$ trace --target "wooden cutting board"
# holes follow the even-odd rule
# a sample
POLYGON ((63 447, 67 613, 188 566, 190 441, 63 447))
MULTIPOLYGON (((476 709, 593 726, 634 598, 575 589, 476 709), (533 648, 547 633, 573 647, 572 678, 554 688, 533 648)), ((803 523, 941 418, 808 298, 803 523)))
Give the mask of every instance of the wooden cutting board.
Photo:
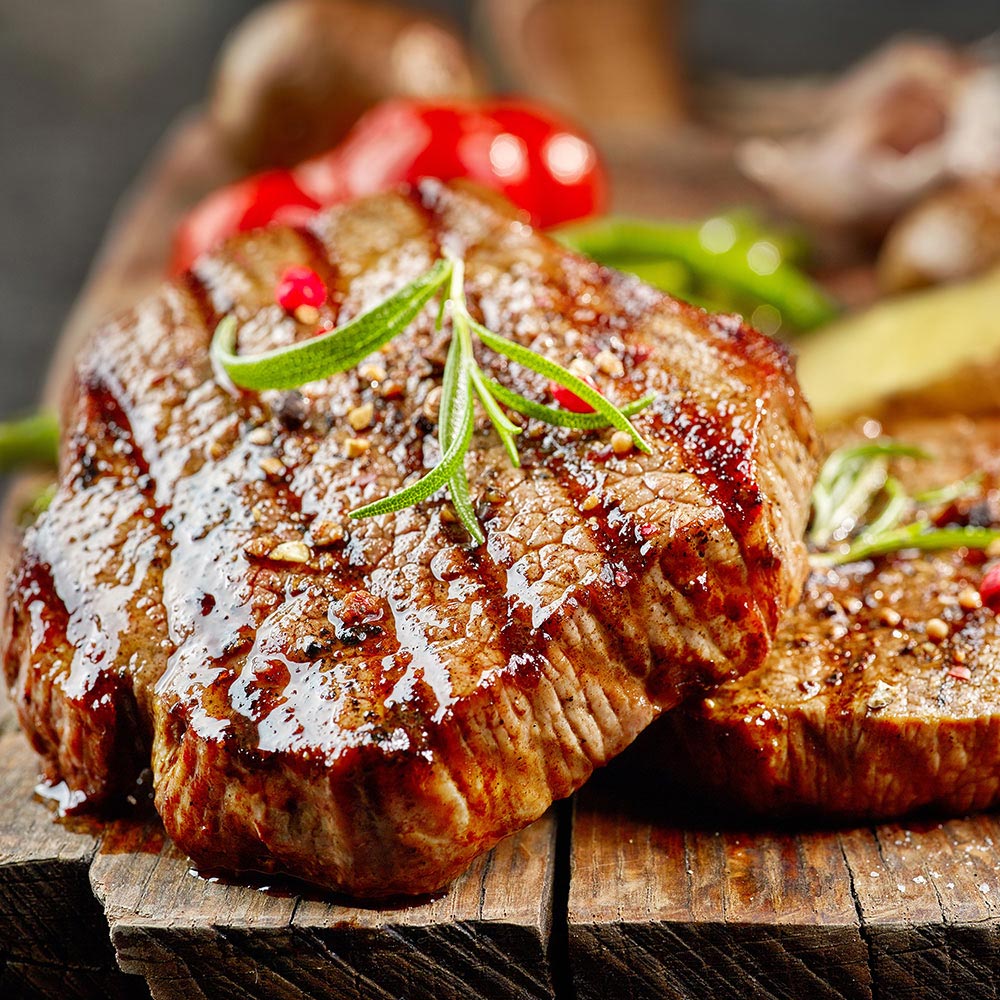
MULTIPOLYGON (((720 828, 684 817, 667 789, 631 786, 627 756, 530 828, 500 844, 438 898, 381 910, 267 887, 206 881, 196 876, 155 820, 89 824, 55 822, 48 807, 32 795, 38 766, 6 703, 0 702, 0 998, 293 998, 445 1000, 528 998, 859 998, 997 998, 1000 990, 1000 824, 993 815, 938 823, 799 832, 720 828)), ((173 223, 198 196, 236 173, 209 127, 194 117, 169 135, 119 213, 79 305, 70 318, 46 394, 56 400, 74 349, 103 314, 133 301, 160 281, 173 223)), ((702 169, 689 147, 681 158, 666 151, 660 164, 621 164, 618 185, 623 210, 710 209, 737 201, 745 192, 728 169, 724 149, 705 150, 702 169)))

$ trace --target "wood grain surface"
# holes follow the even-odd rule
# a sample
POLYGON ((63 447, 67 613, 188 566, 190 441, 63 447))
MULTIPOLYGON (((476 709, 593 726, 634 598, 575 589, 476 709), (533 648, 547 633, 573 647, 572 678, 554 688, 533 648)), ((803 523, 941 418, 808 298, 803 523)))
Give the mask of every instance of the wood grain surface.
MULTIPOLYGON (((394 908, 372 909, 280 887, 222 883, 197 877, 154 819, 85 826, 55 823, 50 810, 32 795, 38 766, 6 703, 0 702, 0 1000, 27 998, 268 998, 564 998, 870 998, 877 1000, 998 997, 1000 824, 993 816, 931 824, 794 832, 721 828, 702 818, 653 806, 670 798, 666 790, 629 786, 626 760, 583 790, 572 811, 559 808, 482 858, 444 896, 394 908)), ((45 398, 57 401, 73 354, 102 315, 134 301, 161 278, 175 219, 197 197, 235 172, 210 129, 193 117, 169 136, 121 210, 80 304, 69 321, 45 398)), ((702 209, 702 201, 684 194, 702 172, 690 165, 663 183, 652 166, 630 167, 622 160, 620 209, 667 214, 682 203, 702 209)), ((729 203, 722 157, 713 153, 711 207, 729 203)))
POLYGON ((805 836, 682 827, 668 815, 632 812, 615 784, 607 779, 583 790, 576 803, 572 843, 572 876, 568 904, 569 952, 579 1000, 609 995, 631 998, 670 997, 852 998, 871 997, 868 955, 851 889, 851 872, 835 833, 816 833, 805 836))
POLYGON ((109 917, 113 941, 123 968, 146 977, 156 1000, 171 998, 345 998, 406 998, 446 1000, 479 996, 494 998, 547 998, 553 996, 546 955, 551 916, 555 821, 549 815, 481 858, 441 897, 380 910, 257 886, 212 882, 193 875, 188 860, 154 827, 139 835, 124 825, 110 828, 90 872, 92 881, 109 917))
POLYGON ((570 961, 578 1000, 609 995, 624 998, 713 998, 929 1000, 940 998, 995 998, 999 992, 1000 822, 993 814, 955 820, 833 830, 791 831, 743 830, 655 804, 656 797, 622 790, 628 784, 627 760, 578 794, 574 814, 567 921, 570 961))

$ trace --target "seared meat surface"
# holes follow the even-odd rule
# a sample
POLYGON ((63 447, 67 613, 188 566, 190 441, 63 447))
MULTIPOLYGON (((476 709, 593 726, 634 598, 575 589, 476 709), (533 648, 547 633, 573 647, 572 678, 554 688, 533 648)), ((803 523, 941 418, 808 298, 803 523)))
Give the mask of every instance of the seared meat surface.
MULTIPOLYGON (((1000 624, 994 611, 977 606, 977 589, 991 561, 984 553, 961 550, 932 553, 899 553, 848 566, 815 571, 807 582, 803 601, 787 615, 765 665, 668 715, 642 737, 645 760, 723 807, 760 813, 884 819, 922 809, 959 814, 996 805, 1000 797, 1000 624)), ((940 520, 1000 527, 1000 419, 911 421, 888 427, 895 438, 923 445, 934 457, 933 461, 903 460, 895 469, 912 492, 932 489, 979 471, 984 475, 978 492, 941 512, 940 520)))
MULTIPOLYGON (((730 318, 709 316, 563 250, 496 203, 462 188, 427 183, 417 192, 376 197, 318 217, 308 230, 274 229, 240 238, 103 330, 83 353, 67 405, 59 489, 51 508, 27 534, 10 592, 5 651, 6 675, 24 727, 44 759, 47 775, 99 803, 125 791, 151 759, 156 802, 169 834, 202 868, 286 873, 365 897, 436 890, 496 841, 532 821, 692 690, 760 665, 804 575, 803 531, 817 448, 785 351, 730 318), (216 379, 207 352, 214 326, 229 311, 240 320, 240 351, 257 352, 313 333, 273 305, 276 277, 290 264, 308 264, 333 290, 320 322, 344 321, 427 269, 444 247, 466 258, 468 303, 492 329, 565 364, 610 350, 625 368, 621 376, 594 375, 603 390, 622 404, 655 390, 658 401, 635 419, 654 453, 613 455, 607 435, 531 425, 521 437, 523 468, 514 469, 485 418, 477 426, 466 467, 487 543, 472 547, 443 497, 385 517, 351 522, 348 510, 399 489, 437 459, 433 400, 448 342, 431 308, 365 366, 289 393, 240 394, 216 379), (371 427, 357 431, 345 417, 366 401, 374 406, 371 427)), ((545 380, 485 353, 486 372, 532 398, 545 399, 545 380)))

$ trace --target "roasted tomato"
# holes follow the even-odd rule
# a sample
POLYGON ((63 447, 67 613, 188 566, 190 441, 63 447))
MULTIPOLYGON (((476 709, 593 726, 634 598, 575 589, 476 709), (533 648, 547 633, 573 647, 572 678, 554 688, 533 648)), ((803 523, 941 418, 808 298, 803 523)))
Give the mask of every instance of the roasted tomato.
POLYGON ((222 188, 205 197, 182 221, 175 233, 171 272, 178 273, 189 267, 199 255, 216 247, 231 235, 276 223, 291 225, 301 223, 321 207, 320 203, 304 192, 290 172, 285 170, 272 170, 255 175, 222 188))
POLYGON ((501 181, 499 189, 512 201, 529 212, 535 225, 545 228, 603 213, 607 206, 608 183, 605 171, 594 145, 577 130, 555 115, 537 106, 514 102, 495 105, 493 114, 504 130, 491 148, 491 164, 501 181), (507 152, 511 138, 517 140, 520 155, 516 158, 507 152), (505 162, 518 164, 516 176, 504 175, 505 162), (526 167, 521 165, 523 156, 527 158, 526 167))
POLYGON ((603 212, 607 194, 606 175, 594 146, 579 131, 543 107, 520 101, 463 102, 446 104, 395 100, 380 104, 363 116, 340 146, 289 171, 269 171, 217 191, 203 200, 181 224, 176 238, 173 269, 178 272, 233 233, 277 222, 296 223, 311 211, 431 176, 445 180, 468 178, 500 192, 525 211, 536 226, 546 227, 603 212))
POLYGON ((595 147, 578 130, 542 107, 518 101, 440 105, 398 100, 379 105, 360 119, 343 144, 327 154, 302 164, 295 172, 301 184, 324 204, 386 190, 398 184, 433 176, 445 180, 468 178, 500 192, 529 214, 533 224, 544 228, 604 211, 608 184, 595 147))

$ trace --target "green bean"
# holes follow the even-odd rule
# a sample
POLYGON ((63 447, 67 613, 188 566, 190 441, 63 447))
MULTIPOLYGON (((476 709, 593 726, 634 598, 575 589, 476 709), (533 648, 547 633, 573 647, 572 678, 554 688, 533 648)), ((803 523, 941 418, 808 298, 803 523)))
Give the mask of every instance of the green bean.
POLYGON ((628 257, 623 257, 601 261, 618 270, 634 274, 645 282, 672 295, 683 298, 692 288, 692 276, 690 271, 681 261, 669 259, 652 260, 628 257))
POLYGON ((701 223, 650 222, 624 218, 612 218, 565 227, 554 234, 566 245, 612 267, 617 260, 638 263, 668 260, 683 263, 701 284, 720 285, 731 291, 725 298, 745 298, 773 305, 793 327, 808 330, 830 321, 838 312, 829 297, 800 270, 783 258, 778 242, 765 238, 755 229, 737 225, 725 216, 718 216, 701 223))

